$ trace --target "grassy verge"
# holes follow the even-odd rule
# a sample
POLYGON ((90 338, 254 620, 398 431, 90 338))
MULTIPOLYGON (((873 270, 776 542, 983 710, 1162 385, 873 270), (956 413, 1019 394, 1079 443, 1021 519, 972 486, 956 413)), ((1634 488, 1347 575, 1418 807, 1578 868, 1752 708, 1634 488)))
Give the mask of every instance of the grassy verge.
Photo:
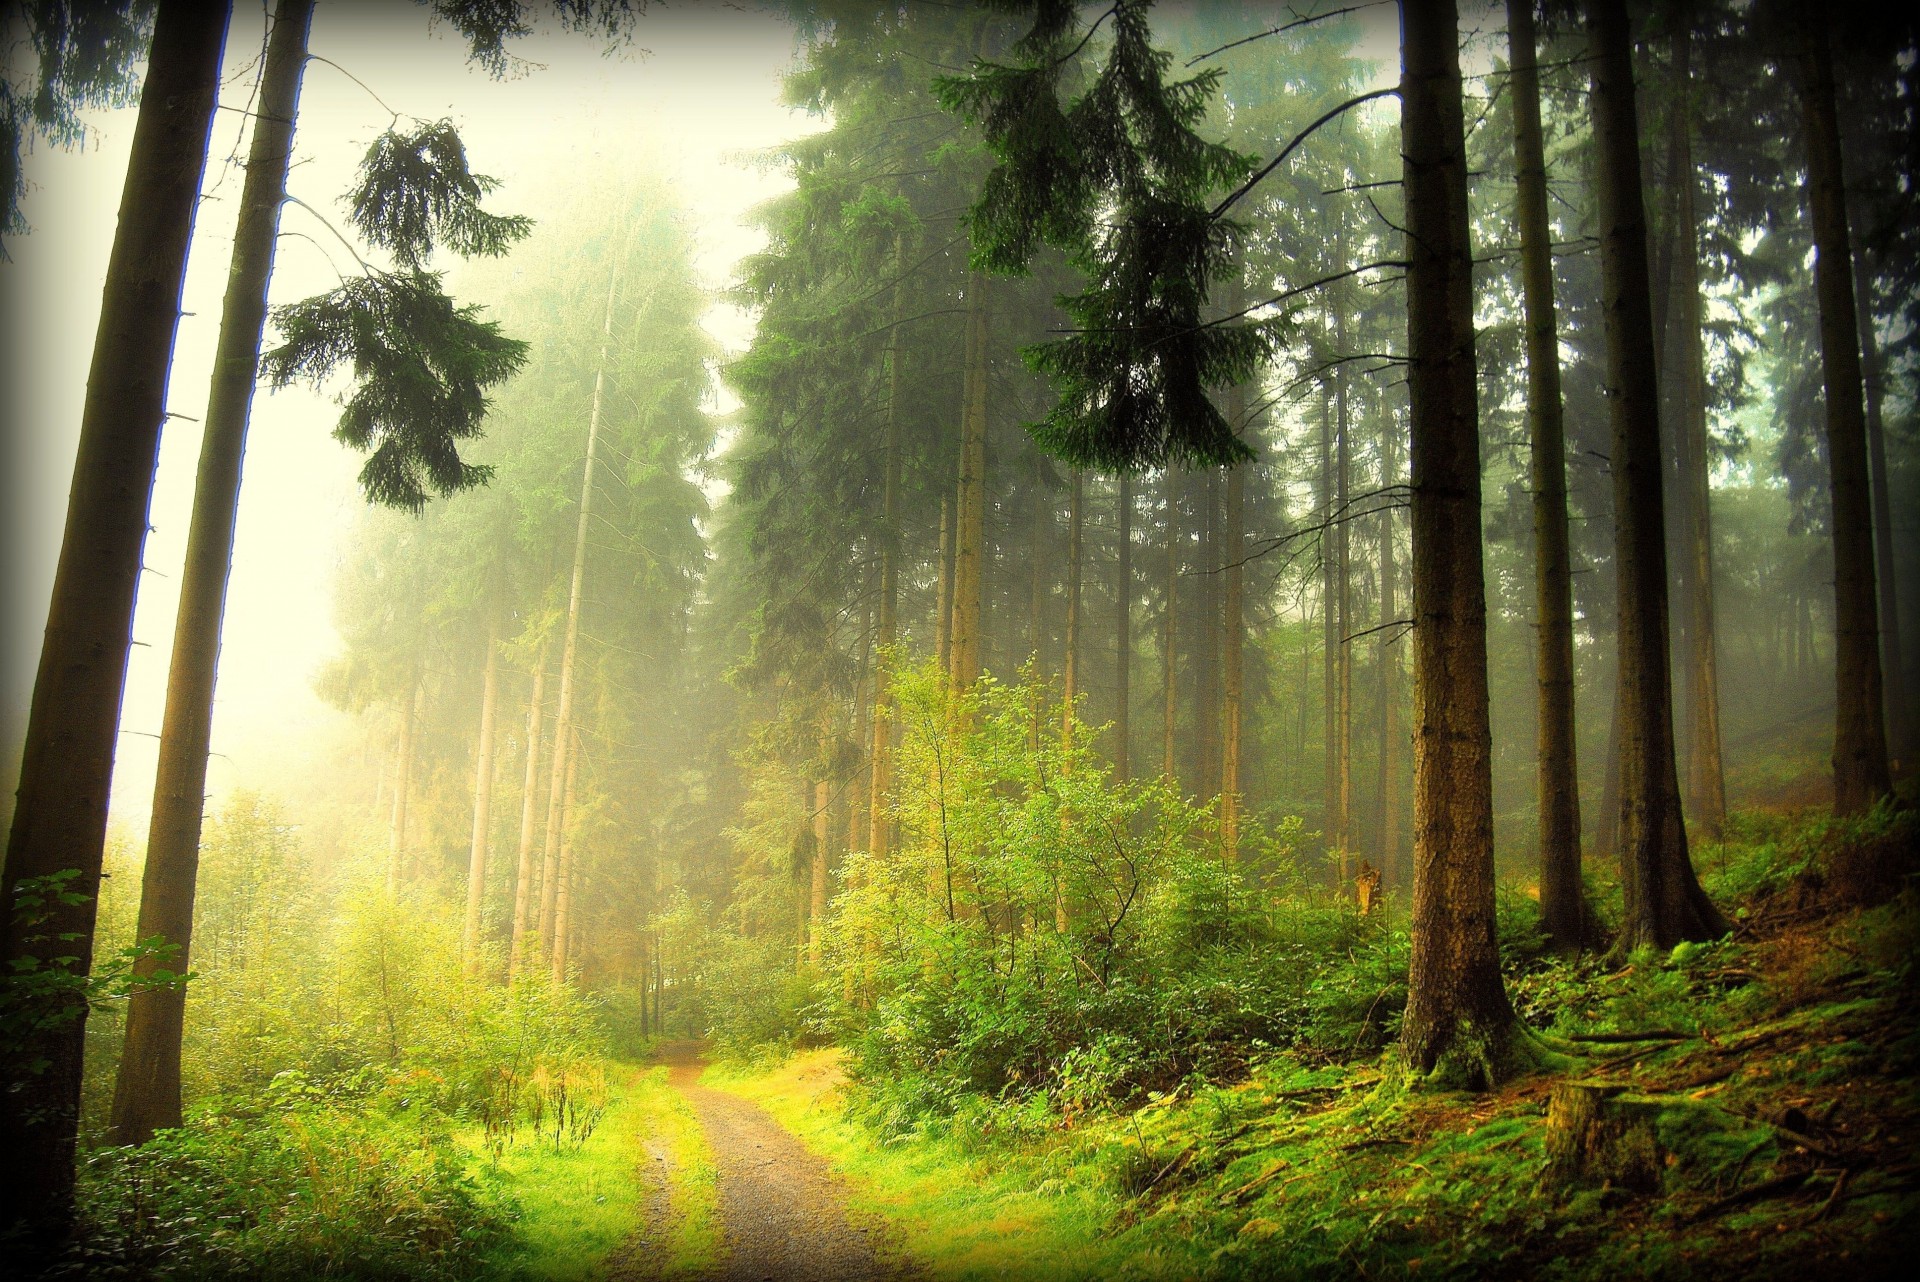
POLYGON ((646 1191, 640 1174, 647 1098, 641 1083, 645 1072, 630 1065, 610 1064, 607 1072, 613 1087, 607 1109, 590 1138, 578 1148, 559 1149, 536 1138, 523 1138, 493 1162, 487 1159, 478 1131, 459 1137, 471 1155, 471 1172, 477 1183, 518 1207, 510 1235, 486 1254, 483 1278, 565 1282, 592 1277, 599 1263, 635 1230, 646 1191))
POLYGON ((705 1082, 756 1101, 848 1180, 853 1190, 853 1210, 881 1218, 900 1234, 907 1253, 941 1279, 1039 1278, 1069 1280, 1113 1277, 1128 1256, 1107 1236, 1114 1210, 1111 1198, 1099 1187, 1069 1178, 1047 1177, 1056 1146, 1043 1142, 1020 1146, 970 1144, 957 1137, 928 1134, 888 1145, 845 1115, 840 1096, 845 1087, 839 1050, 803 1052, 774 1067, 710 1069, 705 1082))

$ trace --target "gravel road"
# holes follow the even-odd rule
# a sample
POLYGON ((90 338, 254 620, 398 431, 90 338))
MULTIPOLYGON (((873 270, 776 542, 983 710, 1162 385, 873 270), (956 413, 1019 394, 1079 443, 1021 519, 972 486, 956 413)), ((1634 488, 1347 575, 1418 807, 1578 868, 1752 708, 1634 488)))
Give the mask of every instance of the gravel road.
MULTIPOLYGON (((920 1277, 885 1238, 883 1226, 847 1212, 844 1186, 821 1159, 809 1152, 756 1103, 699 1084, 703 1064, 696 1044, 665 1047, 669 1083, 683 1095, 704 1131, 717 1172, 717 1192, 723 1239, 718 1263, 698 1278, 703 1282, 889 1282, 920 1277)), ((648 1167, 662 1176, 646 1206, 647 1224, 609 1263, 610 1277, 624 1282, 658 1277, 659 1245, 666 1237, 664 1167, 650 1152, 648 1167)))

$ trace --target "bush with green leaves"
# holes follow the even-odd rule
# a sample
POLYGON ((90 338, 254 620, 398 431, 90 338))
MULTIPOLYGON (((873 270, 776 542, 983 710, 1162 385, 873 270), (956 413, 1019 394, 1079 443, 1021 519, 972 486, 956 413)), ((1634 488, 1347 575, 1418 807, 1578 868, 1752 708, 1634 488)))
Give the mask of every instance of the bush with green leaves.
POLYGON ((845 995, 841 1019, 874 1121, 894 1131, 969 1111, 968 1099, 1046 1100, 1069 1114, 1166 1088, 1188 1075, 1229 1076, 1260 1055, 1290 1047, 1333 1059, 1372 1055, 1394 1036, 1405 1001, 1407 935, 1344 900, 1314 894, 1296 855, 1299 822, 1247 823, 1237 864, 1223 858, 1216 812, 1185 799, 1165 780, 1118 781, 1091 746, 1097 734, 1076 721, 1069 736, 1056 693, 1030 677, 1015 685, 986 680, 967 693, 952 695, 936 668, 905 673, 897 684, 899 749, 892 809, 901 833, 900 849, 883 861, 851 856, 830 934, 828 992, 845 995))

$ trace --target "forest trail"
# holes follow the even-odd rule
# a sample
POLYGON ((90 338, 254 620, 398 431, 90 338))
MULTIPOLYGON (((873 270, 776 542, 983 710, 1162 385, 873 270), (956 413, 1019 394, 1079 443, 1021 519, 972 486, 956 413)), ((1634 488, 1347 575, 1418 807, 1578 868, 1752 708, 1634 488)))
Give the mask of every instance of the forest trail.
MULTIPOLYGON (((660 1058, 668 1067, 668 1082, 686 1101, 704 1134, 716 1170, 721 1239, 718 1262, 696 1274, 677 1274, 707 1282, 780 1282, 815 1279, 821 1282, 893 1282, 917 1277, 879 1223, 849 1218, 844 1186, 821 1158, 809 1152, 762 1107, 742 1097, 699 1084, 705 1064, 701 1042, 678 1042, 661 1047, 660 1058)), ((648 1146, 649 1192, 642 1229, 607 1262, 611 1282, 636 1282, 665 1276, 663 1246, 672 1227, 669 1189, 673 1176, 658 1153, 648 1146)))

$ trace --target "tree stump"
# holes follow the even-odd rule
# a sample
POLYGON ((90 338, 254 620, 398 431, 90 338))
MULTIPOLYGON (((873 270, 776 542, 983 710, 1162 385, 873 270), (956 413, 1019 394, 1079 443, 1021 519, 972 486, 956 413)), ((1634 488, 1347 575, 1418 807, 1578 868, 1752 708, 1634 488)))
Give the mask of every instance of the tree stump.
POLYGON ((1653 1125, 1660 1106, 1652 1102, 1625 1098, 1625 1087, 1587 1082, 1562 1082, 1554 1086, 1549 1100, 1546 1131, 1547 1179, 1557 1185, 1606 1183, 1640 1192, 1659 1190, 1664 1157, 1653 1125))

